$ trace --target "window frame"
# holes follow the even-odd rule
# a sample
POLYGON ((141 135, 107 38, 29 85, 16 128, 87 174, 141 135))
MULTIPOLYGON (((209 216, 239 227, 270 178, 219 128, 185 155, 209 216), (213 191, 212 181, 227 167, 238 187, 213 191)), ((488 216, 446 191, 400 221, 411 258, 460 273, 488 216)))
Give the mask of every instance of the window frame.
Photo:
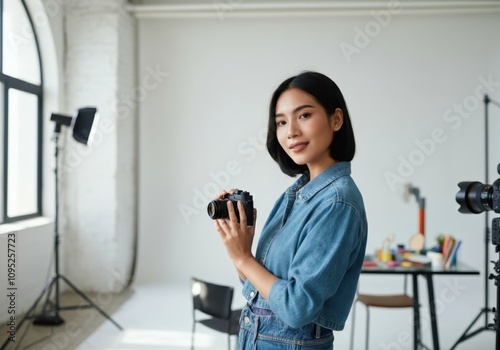
POLYGON ((3 19, 4 1, 0 0, 0 81, 3 85, 3 99, 4 103, 3 110, 3 153, 2 170, 3 176, 2 209, 2 220, 0 224, 13 222, 31 218, 42 216, 42 192, 43 170, 43 69, 40 46, 35 26, 28 7, 25 0, 19 0, 24 8, 32 30, 38 56, 38 60, 40 75, 40 85, 35 84, 4 74, 3 69, 3 19), (8 149, 9 140, 8 129, 9 101, 8 97, 10 88, 16 90, 35 95, 38 101, 37 106, 37 167, 36 212, 23 215, 10 217, 8 213, 8 149))

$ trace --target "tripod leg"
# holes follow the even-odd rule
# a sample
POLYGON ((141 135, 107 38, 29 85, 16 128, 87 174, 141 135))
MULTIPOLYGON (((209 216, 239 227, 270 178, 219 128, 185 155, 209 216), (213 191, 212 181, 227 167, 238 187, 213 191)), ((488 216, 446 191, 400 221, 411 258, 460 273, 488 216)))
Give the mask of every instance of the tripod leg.
MULTIPOLYGON (((53 288, 50 288, 47 292, 46 294, 45 301, 43 308, 43 312, 48 312, 49 307, 47 306, 52 302, 50 301, 51 297, 53 288)), ((53 279, 52 284, 53 285, 56 281, 57 276, 56 278, 53 279)))
POLYGON ((124 329, 115 321, 103 310, 97 305, 93 302, 81 291, 74 285, 65 277, 61 275, 60 274, 60 278, 62 278, 77 294, 85 300, 100 313, 111 322, 120 330, 124 329))
MULTIPOLYGON (((472 334, 468 334, 469 331, 484 313, 489 311, 486 309, 482 309, 481 311, 468 327, 457 341, 452 347, 450 350, 453 350, 458 344, 472 336, 472 334)), ((479 332, 477 331, 473 333, 475 334, 479 332)))
MULTIPOLYGON (((56 280, 52 279, 51 281, 47 283, 38 297, 17 326, 16 331, 19 331, 26 320, 31 317, 31 315, 46 292, 49 294, 56 280)), ((5 349, 10 341, 12 340, 9 336, 2 345, 0 349, 1 350, 5 349)))
MULTIPOLYGON (((46 295, 45 303, 42 311, 39 315, 34 318, 33 324, 38 325, 51 326, 55 326, 63 324, 64 320, 60 317, 59 313, 60 309, 59 306, 59 302, 57 299, 55 305, 49 306, 52 302, 51 300, 52 290, 55 288, 57 292, 58 286, 58 275, 53 280, 51 286, 46 295)), ((56 291, 56 298, 59 298, 59 295, 56 291)))

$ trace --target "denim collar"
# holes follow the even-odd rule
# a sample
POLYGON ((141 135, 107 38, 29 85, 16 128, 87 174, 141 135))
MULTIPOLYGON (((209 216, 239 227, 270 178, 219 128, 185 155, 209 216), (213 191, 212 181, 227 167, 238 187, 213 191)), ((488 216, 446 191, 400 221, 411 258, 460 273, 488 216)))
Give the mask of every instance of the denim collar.
POLYGON ((290 196, 294 196, 298 193, 298 200, 307 201, 322 189, 337 179, 343 176, 351 174, 351 162, 338 162, 323 171, 311 181, 309 181, 310 175, 308 171, 295 181, 295 183, 286 190, 286 194, 290 196))

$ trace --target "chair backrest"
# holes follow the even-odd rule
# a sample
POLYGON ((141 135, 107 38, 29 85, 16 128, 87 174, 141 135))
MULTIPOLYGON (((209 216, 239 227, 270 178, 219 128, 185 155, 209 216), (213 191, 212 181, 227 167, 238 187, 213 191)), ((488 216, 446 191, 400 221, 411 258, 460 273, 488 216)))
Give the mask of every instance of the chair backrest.
POLYGON ((230 319, 231 315, 231 309, 234 289, 233 287, 220 285, 207 282, 196 278, 191 278, 191 287, 194 310, 198 310, 213 317, 224 319, 230 319))
MULTIPOLYGON (((403 294, 405 295, 409 295, 408 292, 408 274, 404 274, 403 285, 403 294)), ((360 286, 360 282, 358 279, 357 288, 357 293, 360 294, 359 288, 360 286)), ((360 293, 363 294, 370 294, 368 293, 360 293)))

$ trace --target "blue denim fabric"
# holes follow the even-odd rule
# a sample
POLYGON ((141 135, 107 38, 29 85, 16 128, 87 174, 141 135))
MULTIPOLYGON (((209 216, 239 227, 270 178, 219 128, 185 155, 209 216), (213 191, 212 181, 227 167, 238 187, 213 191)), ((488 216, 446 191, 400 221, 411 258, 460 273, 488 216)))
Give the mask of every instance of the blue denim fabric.
POLYGON ((257 349, 270 350, 304 350, 308 349, 315 350, 333 350, 333 332, 328 329, 319 327, 314 324, 309 324, 299 328, 291 328, 280 320, 269 308, 259 308, 254 305, 250 304, 243 309, 240 319, 240 330, 238 338, 238 349, 243 350, 257 349))
POLYGON ((279 197, 266 222, 257 247, 256 258, 264 267, 280 279, 273 284, 268 300, 264 300, 258 293, 256 288, 247 279, 243 286, 243 296, 257 307, 269 307, 284 326, 298 329, 314 323, 335 331, 343 329, 353 301, 364 257, 367 239, 367 221, 362 197, 350 174, 351 166, 349 162, 339 162, 322 172, 310 182, 308 173, 303 175, 279 197))

